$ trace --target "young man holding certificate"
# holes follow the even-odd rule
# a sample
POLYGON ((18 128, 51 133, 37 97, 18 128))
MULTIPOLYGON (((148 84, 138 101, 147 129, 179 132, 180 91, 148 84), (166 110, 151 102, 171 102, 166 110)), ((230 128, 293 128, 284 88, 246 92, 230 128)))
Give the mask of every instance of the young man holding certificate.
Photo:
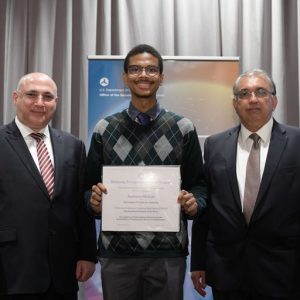
POLYGON ((99 252, 104 299, 109 300, 125 299, 136 300, 150 299, 155 300, 166 299, 183 300, 183 287, 188 249, 187 220, 195 218, 206 206, 207 190, 203 173, 202 155, 195 127, 190 120, 161 108, 156 98, 156 93, 163 80, 163 61, 161 55, 151 46, 142 44, 135 47, 127 54, 124 63, 124 81, 132 93, 129 108, 99 121, 94 131, 88 156, 87 192, 86 197, 88 208, 97 216, 102 218, 103 224, 99 239, 99 252), (156 231, 155 227, 160 221, 161 217, 146 218, 138 214, 148 209, 147 216, 156 214, 155 204, 163 211, 173 204, 179 211, 178 231, 165 229, 164 225, 156 231), (104 223, 104 215, 107 221, 106 208, 113 206, 116 200, 118 204, 109 217, 121 220, 118 230, 112 229, 111 224, 104 223), (147 219, 150 230, 137 226, 129 230, 127 225, 130 218, 136 220, 147 219), (177 166, 179 180, 166 178, 167 168, 177 166), (154 190, 167 190, 174 182, 175 196, 172 192, 165 197, 159 192, 158 198, 154 190), (113 167, 119 167, 120 172, 113 173, 113 167), (122 168, 129 168, 122 178, 122 168), (126 202, 126 206, 121 212, 117 210, 126 202), (138 170, 129 167, 139 166, 138 170), (130 217, 124 215, 130 211, 130 217), (116 187, 118 192, 112 191, 116 187), (161 166, 159 170, 154 168, 161 166))

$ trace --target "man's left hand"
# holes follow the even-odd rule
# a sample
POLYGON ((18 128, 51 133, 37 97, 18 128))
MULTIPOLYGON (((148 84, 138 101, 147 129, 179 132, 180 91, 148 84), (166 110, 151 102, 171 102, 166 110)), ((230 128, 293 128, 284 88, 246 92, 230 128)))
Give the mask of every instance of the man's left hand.
POLYGON ((188 215, 192 217, 196 215, 198 210, 198 205, 195 198, 193 194, 188 192, 182 189, 178 197, 178 203, 180 203, 182 210, 188 215))

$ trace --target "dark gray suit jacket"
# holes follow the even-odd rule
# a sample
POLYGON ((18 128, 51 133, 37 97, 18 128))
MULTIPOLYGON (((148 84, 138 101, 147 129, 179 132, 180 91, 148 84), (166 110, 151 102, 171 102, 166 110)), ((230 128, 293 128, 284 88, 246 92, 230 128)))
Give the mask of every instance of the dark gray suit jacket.
POLYGON ((204 153, 205 159, 205 171, 209 186, 210 196, 206 215, 195 222, 192 233, 192 270, 206 270, 208 284, 222 291, 229 291, 238 289, 241 285, 247 283, 251 290, 262 295, 277 297, 286 297, 290 295, 299 293, 300 287, 300 164, 300 129, 279 124, 274 120, 269 149, 259 192, 253 214, 249 226, 245 222, 242 211, 236 172, 236 157, 239 126, 225 132, 210 137, 206 140, 204 153))
POLYGON ((86 161, 85 146, 80 140, 69 134, 50 128, 50 132, 54 155, 55 167, 55 182, 54 199, 50 200, 44 183, 25 142, 14 121, 0 128, 0 294, 37 293, 45 292, 51 281, 58 292, 75 292, 78 288, 75 273, 77 260, 83 260, 96 261, 96 237, 94 220, 85 211, 83 207, 82 187, 86 161))

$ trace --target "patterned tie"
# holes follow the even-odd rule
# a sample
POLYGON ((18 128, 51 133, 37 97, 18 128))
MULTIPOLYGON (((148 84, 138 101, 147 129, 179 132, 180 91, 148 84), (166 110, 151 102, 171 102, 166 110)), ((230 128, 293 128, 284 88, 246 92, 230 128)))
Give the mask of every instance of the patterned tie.
POLYGON ((255 132, 249 136, 249 138, 253 139, 253 144, 249 156, 247 163, 246 174, 245 189, 244 196, 243 209, 243 213, 248 225, 252 214, 256 200, 260 185, 260 145, 259 140, 260 142, 260 138, 255 132))
POLYGON ((37 143, 36 148, 37 146, 37 153, 40 169, 41 174, 51 199, 53 197, 54 185, 54 170, 46 145, 43 140, 45 134, 41 133, 30 133, 31 137, 35 139, 37 143))
POLYGON ((151 119, 149 115, 145 113, 142 113, 142 112, 138 114, 137 118, 140 124, 143 125, 148 125, 150 123, 151 119))

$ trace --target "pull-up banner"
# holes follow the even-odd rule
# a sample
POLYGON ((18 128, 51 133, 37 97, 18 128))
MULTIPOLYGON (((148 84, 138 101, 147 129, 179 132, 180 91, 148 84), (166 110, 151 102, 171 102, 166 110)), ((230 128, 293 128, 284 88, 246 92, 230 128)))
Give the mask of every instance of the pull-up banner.
MULTIPOLYGON (((191 119, 195 125, 201 142, 209 135, 231 127, 238 123, 232 104, 232 86, 239 73, 239 59, 236 57, 172 57, 168 56, 164 57, 164 80, 157 93, 157 97, 162 107, 191 119)), ((94 128, 97 122, 102 118, 127 108, 130 100, 130 92, 123 82, 123 56, 89 56, 89 84, 88 119, 88 134, 89 142, 94 128)))

